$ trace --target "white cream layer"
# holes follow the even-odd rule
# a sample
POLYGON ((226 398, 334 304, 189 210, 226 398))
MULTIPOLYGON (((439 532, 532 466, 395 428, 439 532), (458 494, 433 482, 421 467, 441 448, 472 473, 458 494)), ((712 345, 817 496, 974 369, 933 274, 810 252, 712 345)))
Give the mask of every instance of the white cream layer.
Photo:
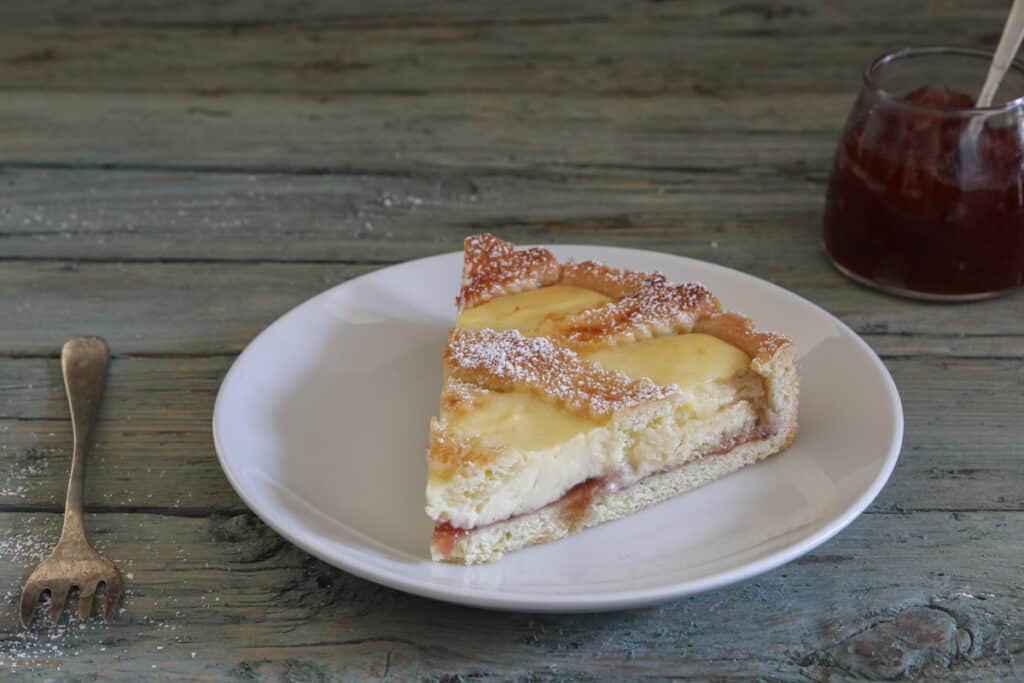
MULTIPOLYGON (((442 426, 459 438, 477 439, 494 454, 483 463, 464 466, 437 476, 432 472, 427 485, 427 513, 436 520, 467 529, 530 512, 561 498, 571 487, 592 477, 610 477, 623 487, 654 472, 677 466, 692 456, 712 450, 730 437, 754 426, 758 416, 749 398, 760 390, 760 382, 749 374, 750 357, 735 347, 708 334, 685 334, 657 338, 588 353, 583 357, 635 378, 646 377, 661 385, 676 385, 681 390, 678 398, 628 410, 603 423, 567 412, 530 393, 502 393, 476 389, 473 409, 441 415, 442 426)), ((543 332, 545 321, 605 303, 608 297, 577 287, 553 286, 501 298, 462 313, 457 324, 467 328, 520 329, 525 334, 543 332)))

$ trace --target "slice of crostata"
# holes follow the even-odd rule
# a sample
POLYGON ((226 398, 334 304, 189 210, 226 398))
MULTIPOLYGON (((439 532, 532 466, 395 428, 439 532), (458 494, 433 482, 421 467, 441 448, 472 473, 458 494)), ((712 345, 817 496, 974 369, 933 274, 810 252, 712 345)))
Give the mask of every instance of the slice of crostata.
POLYGON ((747 317, 722 311, 719 302, 702 284, 670 284, 663 275, 618 270, 595 262, 561 263, 546 249, 519 250, 490 234, 467 238, 458 318, 444 353, 445 377, 439 416, 431 422, 426 512, 436 522, 430 551, 434 560, 469 564, 494 561, 513 550, 558 539, 582 529, 619 518, 726 475, 788 447, 796 433, 798 381, 794 344, 782 335, 758 331, 747 317))

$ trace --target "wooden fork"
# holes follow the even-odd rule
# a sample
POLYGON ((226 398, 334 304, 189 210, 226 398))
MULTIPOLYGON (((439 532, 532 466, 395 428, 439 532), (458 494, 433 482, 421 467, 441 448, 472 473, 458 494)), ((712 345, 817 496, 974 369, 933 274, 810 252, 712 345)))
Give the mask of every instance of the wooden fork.
POLYGON ((79 613, 83 619, 89 618, 99 585, 104 585, 106 595, 103 607, 104 618, 108 621, 120 599, 122 582, 120 574, 115 565, 95 551, 86 540, 83 515, 83 495, 84 463, 102 396, 109 358, 109 349, 106 342, 98 337, 78 337, 65 342, 61 356, 61 365, 72 418, 74 444, 62 534, 51 555, 34 570, 23 588, 20 607, 20 623, 27 628, 32 618, 35 606, 43 593, 49 592, 51 604, 50 615, 54 624, 59 620, 73 586, 79 589, 79 613))

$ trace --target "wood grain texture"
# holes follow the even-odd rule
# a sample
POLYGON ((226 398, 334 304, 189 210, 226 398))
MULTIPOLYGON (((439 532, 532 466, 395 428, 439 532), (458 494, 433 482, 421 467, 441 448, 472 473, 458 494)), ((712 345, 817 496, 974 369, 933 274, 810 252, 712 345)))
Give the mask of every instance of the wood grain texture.
POLYGON ((366 4, 357 9, 328 2, 252 5, 232 2, 212 10, 194 3, 133 7, 131 3, 89 3, 81 9, 66 1, 43 3, 37 8, 16 1, 0 33, 0 87, 35 89, 42 81, 48 89, 139 90, 149 91, 363 93, 369 92, 446 93, 491 92, 644 94, 689 93, 728 95, 788 91, 849 93, 857 84, 862 65, 882 53, 905 45, 909 24, 933 43, 991 46, 1001 27, 1004 5, 992 0, 976 5, 919 1, 894 4, 875 0, 850 5, 803 0, 783 2, 678 2, 674 3, 575 2, 556 9, 532 3, 505 9, 452 2, 416 8, 413 3, 366 4))
POLYGON ((203 263, 121 263, 5 262, 0 273, 7 296, 0 301, 0 316, 8 322, 0 331, 0 349, 9 354, 55 354, 54 340, 87 333, 106 337, 118 354, 236 354, 256 333, 299 302, 349 277, 371 269, 367 266, 337 264, 306 266, 286 264, 231 265, 203 263), (42 318, 48 322, 44 327, 32 324, 42 318))
MULTIPOLYGON (((18 296, 0 304, 13 322, 57 314, 64 328, 114 328, 122 352, 215 353, 238 348, 288 306, 352 275, 407 258, 458 250, 465 235, 487 229, 516 242, 590 242, 658 250, 703 259, 748 272, 785 286, 836 313, 885 353, 1017 357, 1024 355, 1024 319, 1019 315, 1020 295, 972 306, 940 307, 884 297, 851 285, 828 265, 820 249, 821 184, 778 173, 664 173, 649 177, 583 176, 554 178, 452 173, 433 177, 327 176, 117 171, 11 170, 0 176, 0 244, 9 263, 0 273, 0 283, 18 296), (155 296, 169 313, 152 328, 127 329, 120 321, 140 318, 155 296), (218 328, 207 337, 179 339, 191 331, 178 323, 192 315, 218 328), (91 295, 72 308, 68 302, 87 290, 91 295), (231 263, 188 265, 197 260, 231 263), (110 309, 123 312, 125 318, 110 317, 110 309), (73 309, 78 320, 60 316, 73 309), (60 301, 56 313, 44 308, 60 301)), ((30 325, 13 325, 8 336, 0 332, 0 350, 38 353, 52 341, 30 325)))
POLYGON ((0 515, 0 591, 8 591, 0 603, 0 660, 21 655, 20 669, 30 674, 162 681, 184 676, 191 680, 458 680, 593 680, 599 677, 798 681, 927 677, 969 681, 1015 678, 1024 642, 1024 610, 1018 561, 1024 549, 1024 528, 1017 513, 935 513, 867 515, 825 547, 785 567, 741 585, 655 607, 601 615, 561 616, 501 613, 450 606, 384 589, 322 564, 295 549, 250 516, 187 518, 140 514, 93 514, 88 521, 94 539, 107 555, 119 561, 128 581, 125 611, 113 625, 70 626, 51 635, 23 636, 14 629, 14 593, 32 561, 7 549, 56 537, 58 518, 51 514, 0 515), (769 632, 772 646, 749 649, 769 632))
MULTIPOLYGON (((1 263, 0 287, 10 295, 0 299, 0 318, 7 322, 0 330, 0 354, 54 355, 61 339, 87 332, 107 337, 117 354, 236 354, 263 328, 296 304, 350 277, 376 268, 372 265, 336 263, 96 262, 14 260, 1 263), (46 319, 45 327, 35 323, 46 319)), ((1020 358, 1024 337, 1024 317, 1019 315, 1021 294, 969 306, 934 306, 886 297, 852 286, 822 261, 814 271, 791 274, 791 265, 766 258, 752 272, 787 287, 828 308, 859 332, 898 346, 913 343, 917 352, 970 356, 975 355, 1020 358)))
POLYGON ((834 95, 785 95, 728 100, 710 97, 672 96, 654 98, 523 96, 512 94, 422 95, 348 95, 310 98, 271 94, 242 94, 220 97, 176 93, 139 95, 128 93, 10 91, 4 94, 4 106, 0 113, 0 166, 10 164, 104 167, 109 165, 159 169, 322 173, 374 173, 416 175, 478 169, 554 174, 697 169, 707 172, 786 167, 799 178, 807 167, 827 170, 851 99, 850 91, 834 95))
MULTIPOLYGON (((971 511, 1024 511, 1024 492, 1016 476, 1024 455, 1017 419, 1024 411, 1024 365, 1020 360, 891 358, 887 360, 906 407, 906 441, 896 473, 871 510, 892 512, 928 510, 971 511), (951 404, 960 408, 949 414, 951 404)), ((211 511, 238 512, 244 509, 222 475, 213 448, 210 423, 216 390, 232 359, 225 357, 185 358, 126 358, 114 359, 87 481, 86 501, 95 509, 112 510, 124 507, 183 515, 202 515, 211 511)), ((67 470, 72 442, 57 358, 0 359, 0 432, 4 437, 0 470, 0 508, 58 510, 64 486, 59 474, 67 470)))
POLYGON ((6 258, 141 260, 255 260, 396 262, 430 253, 459 250, 464 236, 483 229, 497 231, 519 242, 603 242, 683 253, 747 268, 757 266, 760 258, 744 245, 753 240, 766 249, 782 234, 796 255, 818 266, 820 259, 819 229, 825 168, 797 170, 778 167, 723 173, 684 169, 656 173, 518 174, 498 171, 442 172, 434 175, 402 177, 362 174, 312 175, 35 169, 8 168, 0 172, 0 246, 6 258))
POLYGON ((865 63, 879 53, 908 44, 995 45, 1007 4, 999 0, 910 0, 906 2, 533 0, 513 3, 297 0, 7 0, 0 4, 0 680, 35 681, 661 680, 1011 680, 1020 678, 1024 636, 1024 492, 1019 484, 1024 460, 1024 293, 971 306, 924 305, 877 295, 841 279, 819 252, 820 215, 834 147, 865 63), (218 384, 240 348, 277 316, 318 291, 388 264, 458 249, 464 236, 483 229, 518 242, 610 244, 678 253, 737 268, 788 287, 843 318, 883 356, 901 391, 906 413, 906 443, 894 477, 867 514, 819 550, 754 581, 650 609, 568 617, 500 613, 453 607, 382 588, 326 566, 288 544, 247 512, 216 464, 209 421, 218 384), (15 631, 14 606, 21 581, 56 538, 71 440, 57 357, 63 339, 86 331, 105 335, 116 352, 86 484, 92 537, 126 572, 130 598, 115 625, 67 623, 52 633, 15 631))
POLYGON ((222 0, 214 4, 199 0, 150 0, 144 4, 122 0, 20 0, 3 4, 0 17, 9 28, 28 28, 44 26, 164 26, 181 29, 223 26, 318 25, 347 25, 371 28, 378 25, 402 26, 419 23, 435 25, 567 22, 582 20, 622 21, 627 20, 697 22, 732 21, 736 27, 755 25, 757 21, 788 20, 810 31, 835 24, 847 33, 857 33, 865 26, 905 35, 908 29, 892 19, 901 16, 918 16, 921 28, 934 30, 935 22, 953 23, 968 20, 1002 21, 1006 7, 992 0, 967 3, 944 0, 908 0, 895 6, 880 0, 864 0, 855 13, 843 3, 818 3, 802 0, 783 3, 764 2, 724 3, 711 0, 636 3, 629 0, 567 0, 557 3, 535 0, 492 5, 451 0, 438 0, 427 5, 399 0, 345 3, 342 9, 333 0, 222 0))

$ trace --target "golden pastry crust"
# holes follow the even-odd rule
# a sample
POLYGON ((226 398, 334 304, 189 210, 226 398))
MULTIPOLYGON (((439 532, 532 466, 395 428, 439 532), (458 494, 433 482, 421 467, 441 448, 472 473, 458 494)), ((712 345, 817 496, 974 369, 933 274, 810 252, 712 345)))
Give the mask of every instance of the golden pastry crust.
POLYGON ((479 305, 499 296, 537 288, 554 283, 559 279, 560 267, 557 260, 550 251, 540 248, 517 250, 513 245, 487 233, 468 237, 463 244, 465 253, 461 289, 456 302, 459 311, 479 305))
MULTIPOLYGON (((551 252, 543 248, 521 249, 488 233, 466 238, 463 284, 458 300, 461 309, 472 308, 496 297, 555 284, 584 287, 614 298, 607 304, 551 320, 544 337, 525 338, 518 332, 453 330, 445 354, 446 369, 453 379, 497 390, 529 391, 579 414, 602 419, 620 409, 666 398, 672 389, 651 383, 641 384, 578 358, 577 353, 663 335, 696 332, 712 335, 741 349, 751 357, 751 371, 767 379, 781 367, 795 366, 795 348, 790 339, 775 333, 759 331, 747 316, 721 311, 720 301, 701 283, 672 284, 660 273, 645 273, 614 268, 592 261, 559 264, 551 252)), ((769 394, 765 409, 770 422, 795 429, 795 415, 782 415, 781 403, 789 398, 769 394)))
POLYGON ((784 348, 793 346, 791 340, 777 333, 759 331, 751 319, 741 314, 726 312, 700 318, 692 331, 709 334, 729 343, 743 351, 753 359, 762 363, 766 363, 784 348))
POLYGON ((655 336, 690 332, 701 318, 720 311, 720 303, 703 285, 692 283, 674 285, 657 276, 645 280, 633 294, 614 300, 603 306, 591 309, 563 318, 554 325, 551 336, 559 338, 574 349, 582 350, 616 345, 625 341, 637 341, 655 336))
POLYGON ((619 298, 636 294, 645 283, 652 280, 666 282, 666 277, 660 273, 645 273, 614 268, 594 261, 576 262, 570 260, 561 266, 560 284, 582 287, 593 290, 613 298, 619 298))
POLYGON ((762 422, 769 431, 785 435, 778 449, 783 450, 789 447, 795 438, 797 431, 797 394, 799 381, 796 371, 796 347, 790 339, 776 333, 760 331, 749 317, 735 313, 722 313, 699 320, 694 331, 712 335, 737 347, 751 357, 751 370, 760 376, 765 385, 765 400, 762 407, 762 422))
POLYGON ((441 410, 448 415, 458 415, 472 411, 478 406, 484 392, 483 388, 474 384, 463 382, 450 377, 444 384, 441 395, 441 410))
POLYGON ((642 339, 657 335, 699 331, 717 336, 762 359, 791 341, 781 335, 758 332, 746 317, 728 313, 722 314, 720 301, 700 283, 671 284, 662 273, 646 273, 614 268, 594 261, 558 263, 552 252, 542 248, 518 250, 511 244, 490 234, 480 234, 466 238, 462 287, 457 299, 460 311, 477 306, 500 296, 555 284, 583 287, 616 299, 603 306, 558 319, 546 336, 558 337, 567 345, 578 350, 642 339))
MULTIPOLYGON (((432 420, 428 459, 431 478, 445 482, 428 490, 428 514, 437 522, 433 559, 470 563, 497 559, 503 552, 564 536, 580 527, 563 512, 573 506, 569 496, 518 511, 480 512, 480 506, 500 502, 505 481, 511 481, 526 454, 473 430, 460 437, 447 419, 474 409, 489 392, 528 392, 561 410, 602 423, 601 429, 628 429, 644 435, 673 411, 673 404, 689 395, 674 385, 662 386, 646 378, 636 379, 583 358, 579 354, 659 336, 696 332, 713 336, 745 352, 750 364, 731 379, 730 389, 749 381, 757 385, 756 397, 735 393, 735 411, 714 413, 737 422, 709 423, 730 426, 719 450, 689 450, 686 465, 617 490, 615 486, 591 496, 584 526, 618 518, 787 448, 796 435, 798 381, 795 344, 783 335, 759 331, 748 317, 722 311, 718 299, 701 284, 671 284, 663 274, 621 270, 593 262, 560 264, 550 251, 537 248, 519 250, 490 234, 467 238, 462 287, 457 300, 460 312, 499 297, 556 284, 590 289, 613 300, 575 313, 549 313, 539 328, 522 333, 518 330, 453 329, 444 356, 446 376, 440 420, 432 420), (501 473, 494 486, 484 484, 503 466, 511 468, 501 473)), ((532 472, 520 478, 530 484, 513 501, 527 501, 538 480, 532 472)), ((592 472, 584 482, 566 478, 566 487, 602 481, 592 472)))
POLYGON ((661 400, 679 392, 676 388, 659 386, 647 379, 635 380, 620 372, 609 371, 596 363, 582 359, 572 350, 544 337, 525 337, 517 330, 499 332, 488 329, 474 331, 457 329, 451 332, 444 356, 450 377, 497 391, 528 391, 574 413, 596 419, 606 419, 617 411, 661 400))
POLYGON ((470 464, 483 464, 492 459, 498 454, 494 449, 489 448, 478 439, 470 439, 460 438, 444 428, 438 420, 432 418, 430 428, 430 445, 428 453, 428 463, 432 476, 439 477, 445 479, 449 477, 460 467, 470 464))

